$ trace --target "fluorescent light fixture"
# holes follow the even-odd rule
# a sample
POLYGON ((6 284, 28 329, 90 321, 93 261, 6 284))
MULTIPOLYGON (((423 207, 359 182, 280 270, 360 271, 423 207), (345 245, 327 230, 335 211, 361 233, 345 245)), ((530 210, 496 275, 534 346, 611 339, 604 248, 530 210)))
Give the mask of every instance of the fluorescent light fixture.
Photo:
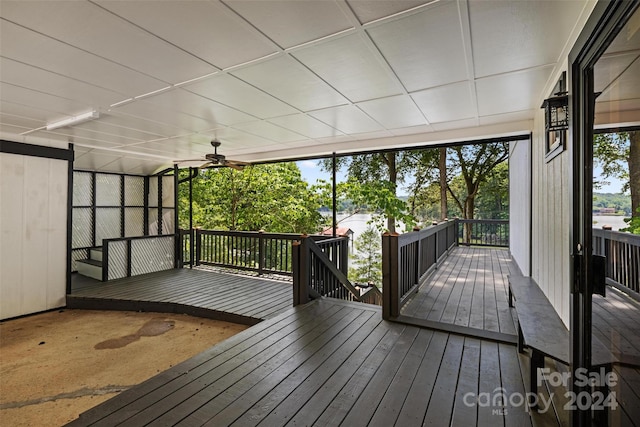
POLYGON ((47 130, 52 130, 64 127, 76 125, 87 121, 99 118, 99 113, 96 109, 88 112, 57 121, 49 123, 45 126, 47 130))

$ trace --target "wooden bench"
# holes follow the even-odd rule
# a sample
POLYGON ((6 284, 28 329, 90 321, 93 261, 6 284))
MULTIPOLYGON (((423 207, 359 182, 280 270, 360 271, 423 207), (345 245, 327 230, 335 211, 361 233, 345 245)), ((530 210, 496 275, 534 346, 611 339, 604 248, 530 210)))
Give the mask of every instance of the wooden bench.
MULTIPOLYGON (((547 298, 534 280, 528 277, 512 275, 509 279, 509 306, 514 308, 513 301, 515 296, 515 307, 518 319, 518 350, 521 354, 527 346, 531 351, 530 374, 531 393, 537 393, 537 369, 544 367, 544 357, 549 357, 566 365, 570 365, 570 333, 547 298)), ((597 338, 593 337, 592 348, 592 364, 594 368, 603 367, 609 372, 614 359, 611 353, 597 338)))

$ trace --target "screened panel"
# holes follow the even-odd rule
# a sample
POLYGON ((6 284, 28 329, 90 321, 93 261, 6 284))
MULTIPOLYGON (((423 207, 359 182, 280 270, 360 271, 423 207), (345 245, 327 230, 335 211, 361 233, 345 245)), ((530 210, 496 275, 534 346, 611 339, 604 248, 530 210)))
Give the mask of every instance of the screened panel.
POLYGON ((162 176, 162 207, 175 207, 174 181, 174 176, 162 176))
POLYGON ((175 213, 175 209, 164 209, 163 207, 162 213, 163 211, 162 220, 162 226, 163 234, 171 234, 175 233, 175 219, 174 217, 175 213))
POLYGON ((73 208, 72 229, 72 248, 76 248, 89 247, 93 246, 92 234, 93 226, 92 212, 91 208, 73 208))
POLYGON ((144 236, 144 208, 125 208, 125 237, 144 236))
POLYGON ((144 177, 132 176, 124 176, 125 184, 125 206, 135 206, 144 207, 144 177))
POLYGON ((102 240, 105 239, 116 238, 121 237, 121 212, 120 208, 98 208, 96 211, 96 243, 98 246, 102 246, 102 240))
POLYGON ((159 200, 158 189, 158 177, 150 177, 149 180, 148 207, 157 207, 158 205, 159 200))
POLYGON ((158 233, 158 209, 156 208, 150 208, 152 209, 148 209, 148 219, 149 231, 149 235, 157 235, 158 233))
POLYGON ((131 267, 131 272, 132 276, 171 269, 174 269, 174 262, 175 240, 174 236, 164 236, 155 238, 132 240, 131 267))
POLYGON ((103 174, 98 173, 96 176, 96 206, 121 206, 121 175, 103 174))
POLYGON ((112 280, 125 277, 127 276, 127 255, 128 251, 127 246, 127 241, 108 242, 108 275, 107 280, 112 280))
POLYGON ((93 196, 92 173, 74 171, 73 176, 73 206, 91 206, 93 202, 93 196))

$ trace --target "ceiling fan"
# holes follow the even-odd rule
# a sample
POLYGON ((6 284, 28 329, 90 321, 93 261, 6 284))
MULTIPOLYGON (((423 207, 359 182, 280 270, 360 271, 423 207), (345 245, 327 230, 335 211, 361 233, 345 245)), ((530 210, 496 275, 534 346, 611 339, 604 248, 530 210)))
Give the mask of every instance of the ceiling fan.
POLYGON ((221 142, 217 139, 215 139, 210 142, 214 149, 214 153, 205 154, 204 158, 197 159, 175 160, 174 163, 179 165, 181 164, 199 162, 206 162, 195 167, 199 168, 224 167, 229 167, 237 170, 241 170, 250 163, 228 159, 223 155, 217 153, 217 148, 221 146, 221 142))

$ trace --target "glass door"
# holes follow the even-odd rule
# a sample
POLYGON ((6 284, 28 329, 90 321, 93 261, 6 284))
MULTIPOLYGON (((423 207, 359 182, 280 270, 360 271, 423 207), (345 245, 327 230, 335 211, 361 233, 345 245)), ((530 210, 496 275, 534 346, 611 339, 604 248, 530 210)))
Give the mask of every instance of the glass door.
POLYGON ((570 149, 572 161, 572 221, 571 240, 573 280, 571 284, 571 319, 572 379, 569 400, 572 426, 615 426, 640 425, 640 298, 635 254, 640 252, 640 237, 619 229, 627 228, 620 218, 632 213, 625 211, 627 197, 631 205, 631 195, 623 184, 634 185, 633 174, 629 167, 640 167, 640 154, 635 152, 640 126, 640 21, 637 2, 599 2, 576 47, 570 56, 570 108, 572 112, 572 123, 570 129, 570 149), (601 190, 606 180, 619 184, 613 195, 605 196, 601 190))

